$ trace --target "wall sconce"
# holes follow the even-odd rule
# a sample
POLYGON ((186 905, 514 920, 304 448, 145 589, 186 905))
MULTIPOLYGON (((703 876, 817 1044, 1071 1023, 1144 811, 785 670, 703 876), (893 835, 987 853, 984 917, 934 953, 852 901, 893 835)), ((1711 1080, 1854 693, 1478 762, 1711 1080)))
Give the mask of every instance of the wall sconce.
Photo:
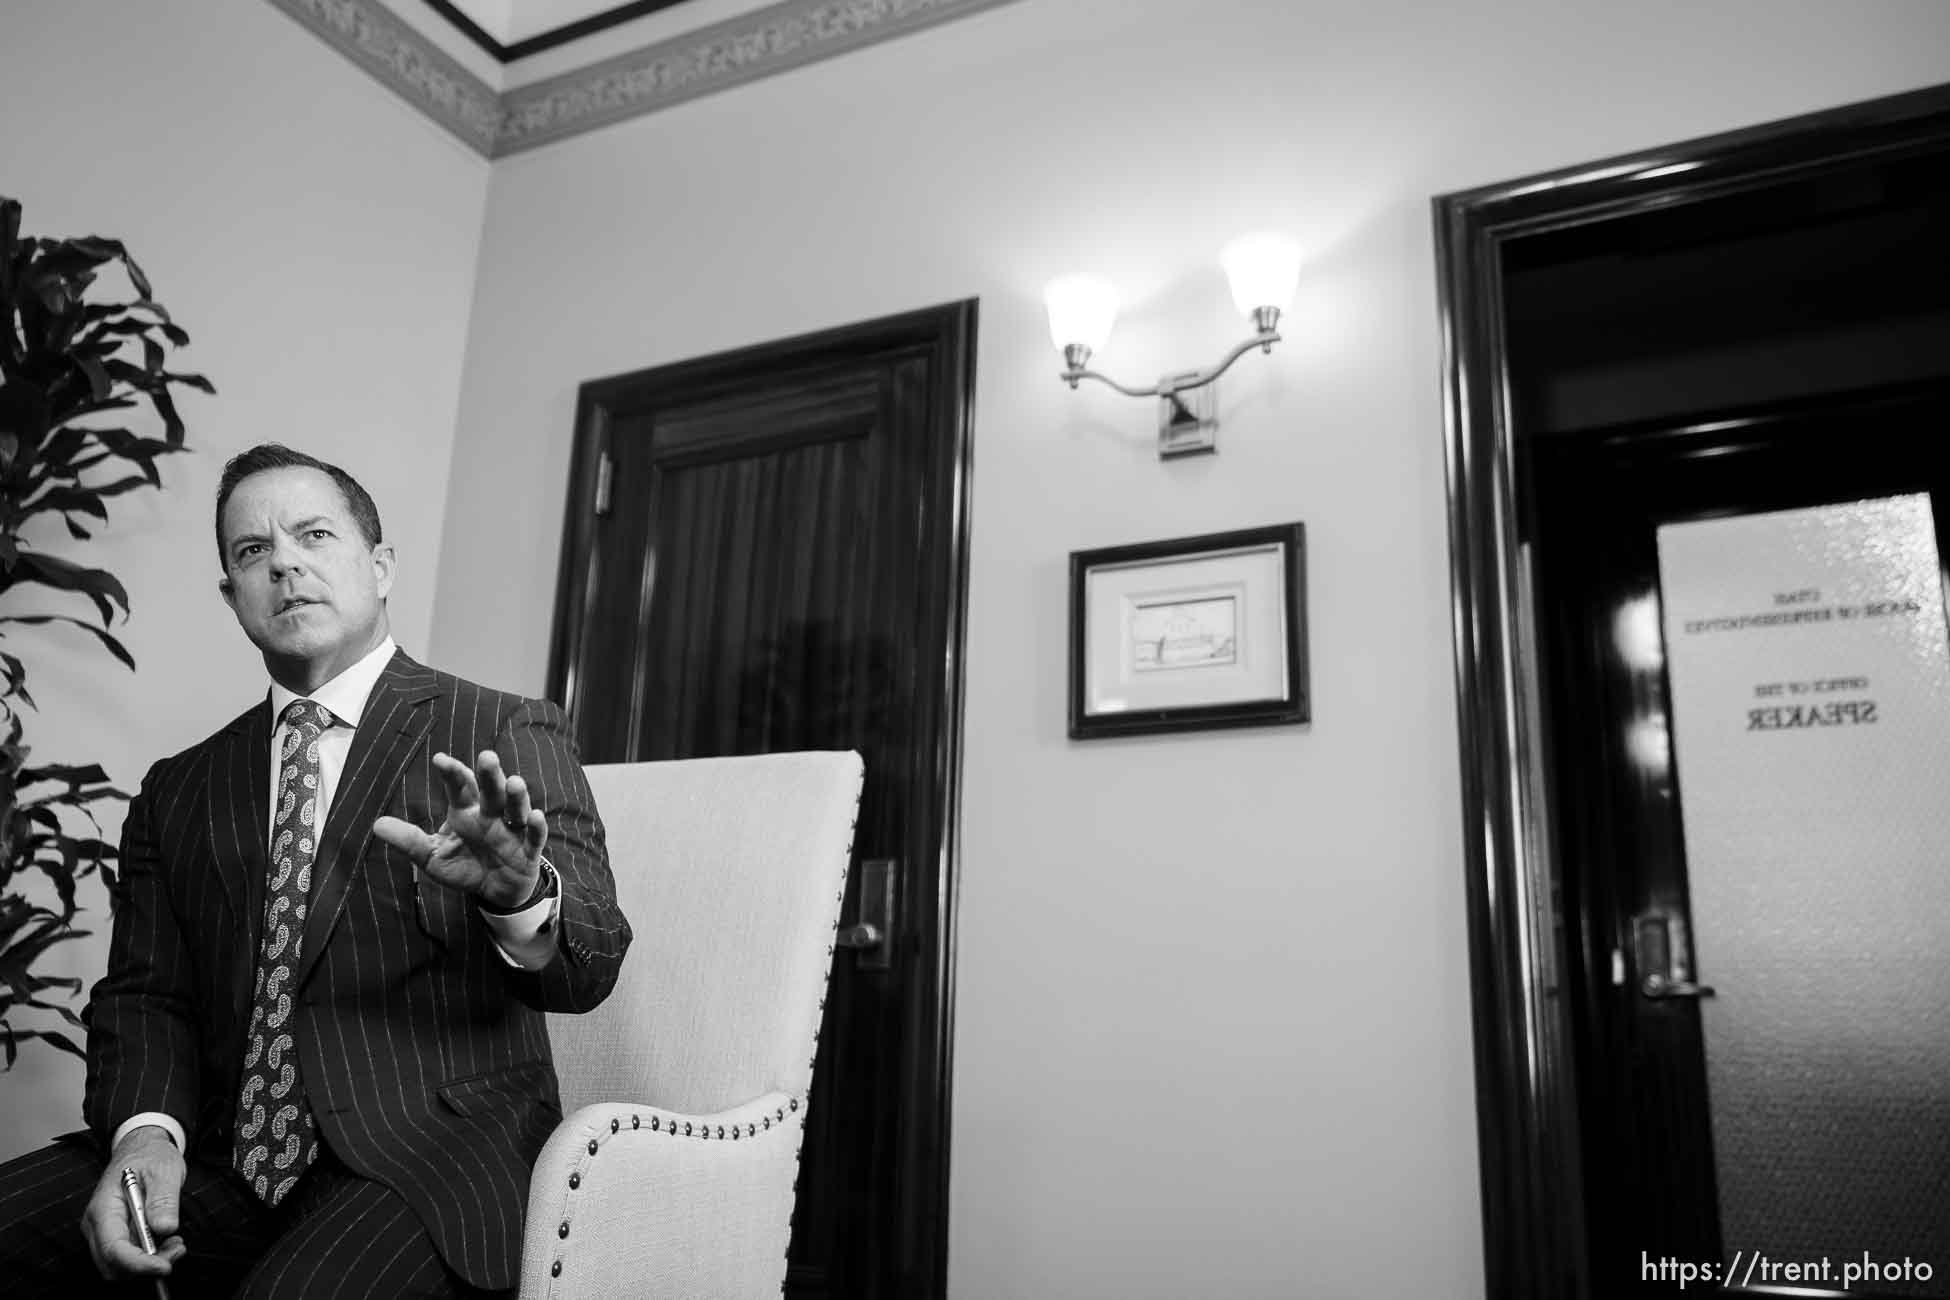
POLYGON ((1131 388, 1085 366, 1107 340, 1117 312, 1116 293, 1104 279, 1085 275, 1069 275, 1052 282, 1044 292, 1052 338, 1064 357, 1062 377, 1074 390, 1082 379, 1093 379, 1131 397, 1159 397, 1159 454, 1162 459, 1216 451, 1216 379, 1255 346, 1268 353, 1280 337, 1276 324, 1295 292, 1300 256, 1297 244, 1276 235, 1253 235, 1239 239, 1227 247, 1221 256, 1237 308, 1251 320, 1255 332, 1213 367, 1164 376, 1151 388, 1131 388))

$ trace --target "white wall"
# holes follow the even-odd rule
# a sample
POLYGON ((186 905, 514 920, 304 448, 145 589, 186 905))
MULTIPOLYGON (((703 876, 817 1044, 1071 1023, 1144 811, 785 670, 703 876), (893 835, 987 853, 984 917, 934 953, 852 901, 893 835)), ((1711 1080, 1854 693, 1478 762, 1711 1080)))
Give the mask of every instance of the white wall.
MULTIPOLYGON (((121 631, 140 668, 131 675, 78 634, 9 634, 7 647, 26 658, 42 714, 27 717, 37 760, 102 762, 131 791, 151 761, 202 738, 263 693, 263 666, 219 600, 211 514, 217 476, 226 457, 259 440, 278 439, 340 462, 369 485, 403 561, 391 612, 401 644, 425 652, 487 165, 266 3, 163 5, 144 0, 8 0, 0 46, 0 192, 22 200, 30 234, 104 233, 125 239, 168 307, 194 338, 180 365, 210 375, 220 396, 183 401, 193 453, 164 461, 165 490, 111 502, 112 528, 85 548, 60 539, 65 554, 113 569, 131 590, 133 620, 121 631)), ((0 1159, 80 1124, 81 1064, 35 1047, 0 1082, 0 1159)), ((81 894, 98 937, 68 946, 63 964, 89 981, 101 974, 108 920, 104 892, 90 882, 81 894)))
POLYGON ((958 1298, 1476 1295, 1482 1288, 1430 195, 1950 78, 1950 9, 1937 3, 1657 2, 1605 7, 1522 0, 1461 6, 1304 0, 1025 0, 964 21, 503 161, 492 182, 440 571, 433 651, 447 668, 534 691, 543 687, 576 386, 582 380, 970 295, 981 298, 957 1018, 951 1290, 958 1298), (1064 736, 1065 559, 1069 550, 1294 519, 1308 524, 1315 724, 1301 728, 1073 745, 1064 736), (1226 378, 1218 457, 1161 465, 1152 450, 1150 405, 1059 383, 1038 300, 1043 281, 1069 268, 1108 273, 1129 298, 1102 365, 1131 382, 1211 360, 1240 335, 1215 258, 1229 236, 1265 226, 1302 238, 1309 258, 1286 345, 1226 378))

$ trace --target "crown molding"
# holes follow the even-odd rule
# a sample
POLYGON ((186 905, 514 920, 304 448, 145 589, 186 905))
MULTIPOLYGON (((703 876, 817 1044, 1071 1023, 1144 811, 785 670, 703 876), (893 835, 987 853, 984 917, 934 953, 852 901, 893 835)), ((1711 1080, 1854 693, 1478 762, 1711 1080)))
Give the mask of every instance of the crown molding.
POLYGON ((482 155, 492 157, 504 111, 497 91, 376 0, 269 0, 329 44, 354 63, 482 155))
POLYGON ((619 4, 576 21, 562 24, 505 45, 479 26, 450 0, 424 0, 425 4, 476 46, 503 65, 672 7, 683 0, 635 0, 631 3, 619 4))
POLYGON ((527 150, 1003 4, 1014 0, 789 0, 528 85, 498 92, 377 0, 269 0, 484 157, 492 159, 527 150))

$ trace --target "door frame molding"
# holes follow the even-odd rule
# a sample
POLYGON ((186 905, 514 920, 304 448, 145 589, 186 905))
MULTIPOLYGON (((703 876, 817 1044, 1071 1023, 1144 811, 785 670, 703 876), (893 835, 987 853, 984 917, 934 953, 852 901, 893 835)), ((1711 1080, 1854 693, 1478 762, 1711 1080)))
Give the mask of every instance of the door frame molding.
POLYGON ((946 1297, 962 744, 972 482, 978 300, 971 298, 584 382, 579 391, 548 670, 548 693, 574 715, 586 603, 594 597, 595 512, 601 464, 615 419, 654 404, 659 396, 730 383, 755 364, 783 370, 880 353, 926 351, 933 357, 935 381, 928 403, 929 435, 946 441, 939 459, 946 472, 931 480, 925 510, 944 520, 946 579, 914 616, 937 633, 943 688, 931 703, 939 718, 932 745, 909 758, 913 770, 926 774, 922 807, 937 871, 933 900, 911 896, 901 905, 927 914, 916 919, 931 929, 933 960, 912 966, 918 984, 904 1028, 912 1046, 911 1063, 895 1084, 902 1118, 893 1139, 897 1222, 883 1226, 883 1239, 894 1243, 896 1294, 930 1300, 946 1297))
POLYGON ((1803 179, 1877 155, 1893 157, 1950 144, 1950 85, 1942 85, 1448 195, 1433 199, 1442 347, 1452 598, 1480 1171, 1487 1294, 1521 1300, 1587 1295, 1579 1143, 1568 1009, 1555 993, 1568 958, 1552 903, 1558 873, 1547 852, 1543 751, 1518 541, 1515 460, 1502 286, 1505 252, 1525 238, 1803 179))

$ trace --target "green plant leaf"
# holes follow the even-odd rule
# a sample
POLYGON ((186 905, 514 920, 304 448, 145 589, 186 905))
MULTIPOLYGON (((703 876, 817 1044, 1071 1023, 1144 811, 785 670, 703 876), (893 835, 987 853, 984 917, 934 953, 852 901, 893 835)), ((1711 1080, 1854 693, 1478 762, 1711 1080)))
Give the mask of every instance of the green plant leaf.
POLYGON ((119 255, 130 280, 143 300, 147 301, 153 298, 152 288, 147 277, 133 258, 124 251, 119 255))
POLYGON ((129 600, 125 587, 111 571, 83 566, 61 557, 38 551, 20 551, 0 587, 0 591, 28 582, 85 595, 93 601, 99 611, 104 628, 112 625, 114 611, 119 607, 126 620, 129 610, 129 600))
MULTIPOLYGON (((88 434, 111 455, 132 461, 140 468, 146 480, 154 486, 161 487, 160 478, 154 464, 156 458, 177 449, 177 445, 164 440, 140 437, 125 429, 117 428, 88 429, 88 434)), ((78 470, 95 461, 76 461, 72 467, 78 470)))
POLYGON ((166 387, 156 386, 150 390, 150 397, 157 413, 164 421, 166 438, 171 447, 180 446, 184 440, 185 426, 166 387))
POLYGON ((55 944, 88 934, 69 929, 65 918, 51 915, 49 920, 42 921, 27 933, 0 951, 0 979, 19 997, 31 996, 34 990, 29 982, 34 978, 29 969, 33 961, 55 944))
MULTIPOLYGON (((28 925, 39 922, 61 923, 58 914, 37 905, 27 905, 22 895, 8 895, 8 903, 22 905, 0 916, 0 952, 6 952, 13 937, 28 925)), ((33 991, 27 984, 23 983, 24 995, 33 991)))
POLYGON ((32 625, 39 625, 55 622, 67 623, 80 628, 96 637, 110 653, 132 670, 137 666, 131 655, 118 639, 104 629, 79 619, 63 615, 12 615, 0 617, 0 624, 14 623, 32 625))
POLYGON ((112 787, 101 786, 88 788, 76 788, 39 795, 26 802, 36 806, 64 807, 79 811, 88 816, 99 833, 100 827, 88 810, 90 804, 107 800, 127 801, 130 797, 126 792, 112 787))
MULTIPOLYGON (((88 487, 56 486, 49 488, 32 498, 19 514, 23 518, 49 510, 84 513, 106 521, 108 516, 103 497, 114 493, 88 487)), ((145 482, 137 476, 132 481, 139 486, 145 482)))
POLYGON ((84 354, 75 354, 75 361, 89 381, 91 399, 98 402, 111 396, 113 386, 102 361, 84 354))
POLYGON ((87 1059, 85 1051, 64 1034, 53 1030, 18 1030, 0 1024, 0 1051, 4 1051, 5 1062, 4 1069, 9 1071, 14 1065, 17 1058, 16 1042, 39 1038, 46 1041, 51 1045, 83 1060, 87 1059))
POLYGON ((43 257, 43 263, 63 275, 73 277, 126 256, 120 242, 93 236, 71 238, 53 243, 43 257))
POLYGON ((85 1030, 86 1026, 77 1014, 70 1007, 36 998, 27 998, 22 1005, 29 1007, 54 1012, 75 1028, 85 1030))
POLYGON ((11 301, 13 293, 14 275, 12 268, 22 216, 22 206, 19 201, 11 198, 0 197, 0 301, 11 301))
POLYGON ((45 781, 59 781, 67 784, 72 788, 78 788, 82 785, 107 782, 109 778, 105 770, 98 764, 79 765, 45 765, 21 770, 16 781, 17 788, 23 788, 45 781))
MULTIPOLYGON (((29 988, 36 992, 42 992, 52 989, 59 989, 71 993, 78 993, 83 987, 83 980, 78 977, 33 976, 28 982, 29 988)), ((71 936, 76 938, 85 937, 92 933, 88 931, 77 931, 71 936)))
POLYGON ((41 825, 53 833, 56 840, 60 837, 61 822, 52 807, 41 805, 22 805, 17 810, 17 815, 32 823, 41 825))
POLYGON ((66 425, 72 421, 111 410, 126 409, 138 405, 134 398, 126 396, 117 396, 101 401, 87 403, 64 413, 58 425, 66 425))
POLYGON ((126 258, 126 250, 120 241, 99 236, 80 236, 64 241, 68 247, 91 258, 97 263, 126 258))

